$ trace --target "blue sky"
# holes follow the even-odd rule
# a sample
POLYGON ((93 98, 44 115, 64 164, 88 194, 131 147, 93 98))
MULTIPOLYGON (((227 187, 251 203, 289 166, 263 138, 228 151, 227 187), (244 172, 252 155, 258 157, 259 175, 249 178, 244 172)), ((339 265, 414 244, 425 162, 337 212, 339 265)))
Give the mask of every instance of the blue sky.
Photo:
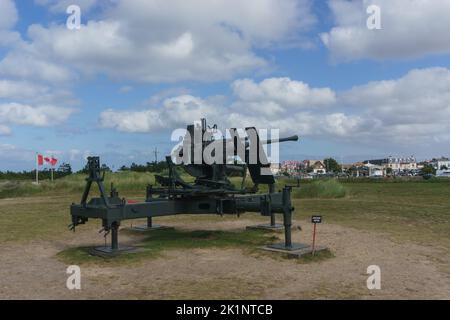
POLYGON ((160 157, 170 152, 175 143, 170 140, 171 132, 202 116, 224 128, 252 125, 264 128, 278 128, 284 134, 299 134, 301 142, 281 146, 281 160, 335 156, 339 161, 350 162, 374 157, 414 155, 421 159, 450 154, 450 35, 450 20, 445 16, 450 10, 450 1, 382 0, 337 0, 331 1, 293 0, 226 0, 209 3, 198 0, 185 1, 139 0, 75 0, 65 1, 45 0, 23 1, 0 0, 0 170, 28 170, 33 168, 35 152, 53 155, 63 162, 69 162, 76 168, 82 167, 86 156, 96 154, 111 166, 152 161, 154 147, 158 148, 160 157), (66 26, 68 5, 78 5, 81 9, 81 29, 69 30, 66 26), (369 30, 367 7, 374 4, 380 9, 381 29, 369 30))

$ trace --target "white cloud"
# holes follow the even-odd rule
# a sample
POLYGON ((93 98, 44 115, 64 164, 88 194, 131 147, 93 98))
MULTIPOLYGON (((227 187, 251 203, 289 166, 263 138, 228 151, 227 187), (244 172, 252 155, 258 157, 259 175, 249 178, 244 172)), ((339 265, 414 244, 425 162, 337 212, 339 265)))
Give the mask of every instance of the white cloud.
POLYGON ((57 13, 65 13, 67 8, 71 5, 77 5, 81 8, 82 12, 87 12, 99 4, 99 0, 76 0, 78 1, 70 0, 35 0, 36 4, 49 7, 50 12, 57 13))
POLYGON ((4 136, 9 135, 13 132, 11 130, 8 126, 2 125, 0 124, 0 136, 4 136))
MULTIPOLYGON (((227 79, 243 72, 264 67, 269 63, 255 53, 257 48, 271 46, 294 41, 314 24, 315 20, 310 8, 311 0, 250 0, 246 1, 230 0, 207 1, 199 0, 186 1, 180 0, 118 0, 109 2, 101 15, 102 19, 89 21, 81 26, 81 30, 67 30, 64 24, 45 27, 38 25, 30 26, 28 32, 29 41, 22 41, 0 65, 0 74, 22 77, 34 76, 49 81, 63 81, 74 76, 73 72, 78 71, 84 74, 105 74, 113 78, 145 82, 171 82, 189 80, 205 81, 227 79)), ((51 5, 54 1, 38 0, 51 5)))
POLYGON ((278 104, 280 108, 284 107, 289 108, 296 108, 301 109, 305 108, 310 109, 317 107, 326 106, 334 103, 336 99, 335 93, 330 88, 312 88, 307 84, 303 82, 291 80, 290 78, 270 78, 264 80, 257 84, 253 80, 247 79, 235 81, 232 85, 233 92, 242 102, 260 102, 258 101, 270 102, 278 104))
POLYGON ((185 125, 201 118, 219 114, 221 108, 210 104, 206 101, 200 98, 189 95, 183 95, 164 100, 163 105, 159 108, 155 108, 147 110, 135 111, 118 111, 111 109, 106 110, 101 113, 99 121, 101 127, 106 128, 113 128, 119 131, 126 132, 138 132, 143 133, 181 126, 182 129, 185 125))
POLYGON ((14 99, 33 98, 39 95, 47 93, 47 88, 42 86, 32 84, 32 83, 24 81, 20 81, 2 80, 0 78, 0 99, 14 99))
POLYGON ((17 10, 15 6, 15 3, 11 0, 0 0, 0 30, 3 29, 9 29, 13 27, 16 23, 18 19, 18 15, 17 10))
MULTIPOLYGON (((2 169, 6 171, 8 167, 14 167, 17 163, 22 162, 31 164, 35 163, 35 158, 36 156, 34 151, 16 146, 11 144, 4 144, 0 143, 0 160, 2 163, 2 169), (7 160, 3 162, 2 160, 7 160)), ((13 168, 16 169, 18 168, 13 168)))
POLYGON ((36 107, 15 103, 8 103, 4 104, 0 104, 0 123, 6 123, 22 125, 27 125, 43 127, 48 126, 53 126, 61 123, 67 120, 70 115, 76 111, 74 109, 51 106, 40 106, 36 107))
POLYGON ((402 142, 415 141, 415 139, 438 139, 442 135, 447 135, 450 127, 450 70, 445 68, 414 69, 401 78, 393 80, 371 82, 366 85, 356 87, 342 94, 339 100, 342 104, 351 107, 350 111, 359 113, 367 119, 375 119, 379 124, 372 133, 380 137, 386 137, 395 142, 402 142))
POLYGON ((327 2, 335 18, 336 25, 328 32, 321 35, 322 41, 329 50, 333 58, 340 61, 346 61, 366 58, 380 60, 398 58, 412 58, 424 56, 430 54, 443 54, 450 53, 450 37, 446 36, 450 27, 450 20, 448 16, 450 9, 450 0, 394 0, 335 0, 327 2), (381 10, 382 30, 368 30, 366 23, 369 16, 366 12, 367 7, 373 4, 378 5, 381 10))
POLYGON ((303 136, 318 137, 355 143, 367 142, 384 144, 388 143, 404 145, 448 140, 450 132, 450 70, 445 68, 415 69, 399 79, 371 82, 337 94, 329 88, 312 88, 305 83, 285 78, 273 78, 264 80, 259 83, 246 79, 235 81, 232 86, 236 99, 227 106, 216 104, 211 100, 185 95, 164 100, 161 107, 142 111, 108 110, 101 114, 100 123, 103 127, 116 129, 125 132, 146 132, 183 127, 187 124, 204 117, 212 121, 217 121, 221 127, 238 127, 279 128, 282 134, 297 133, 303 136))
POLYGON ((59 64, 51 61, 46 57, 39 54, 34 54, 30 52, 26 53, 29 47, 20 42, 22 45, 18 45, 16 50, 7 54, 0 62, 0 75, 21 79, 36 80, 42 82, 52 83, 56 84, 69 81, 76 78, 73 72, 63 64, 59 64))

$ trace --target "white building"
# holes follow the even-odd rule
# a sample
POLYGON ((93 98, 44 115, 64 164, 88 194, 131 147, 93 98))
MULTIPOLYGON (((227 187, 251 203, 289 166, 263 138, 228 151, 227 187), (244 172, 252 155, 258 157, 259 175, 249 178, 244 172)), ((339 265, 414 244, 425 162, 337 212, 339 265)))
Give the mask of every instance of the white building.
POLYGON ((393 172, 408 171, 415 170, 418 168, 416 159, 413 156, 404 158, 396 158, 391 156, 389 157, 384 159, 368 160, 364 161, 365 164, 372 164, 378 166, 379 166, 385 169, 390 168, 393 172))
POLYGON ((436 176, 441 177, 450 177, 450 169, 446 169, 444 170, 437 170, 436 172, 436 176))
POLYGON ((371 177, 381 177, 385 176, 385 167, 369 163, 368 163, 363 166, 368 169, 368 175, 371 177))
POLYGON ((303 163, 306 169, 308 169, 308 171, 310 171, 315 174, 325 174, 327 173, 326 168, 323 162, 319 160, 304 160, 303 163))
POLYGON ((450 169, 450 159, 445 157, 441 157, 441 158, 434 159, 430 162, 433 167, 437 170, 441 170, 450 169))

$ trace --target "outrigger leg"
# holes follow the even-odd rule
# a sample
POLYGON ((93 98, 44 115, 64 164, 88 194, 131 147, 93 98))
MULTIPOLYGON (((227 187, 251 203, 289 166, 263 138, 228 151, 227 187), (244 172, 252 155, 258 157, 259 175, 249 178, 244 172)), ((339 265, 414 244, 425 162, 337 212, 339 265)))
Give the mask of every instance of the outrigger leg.
POLYGON ((110 256, 118 254, 125 251, 130 252, 135 250, 135 247, 127 246, 119 246, 119 242, 118 240, 120 221, 113 221, 108 229, 105 227, 106 234, 105 232, 105 238, 110 232, 111 236, 111 244, 109 247, 105 242, 105 246, 96 247, 91 249, 90 253, 94 255, 103 256, 110 256))
POLYGON ((292 236, 291 232, 292 224, 292 213, 294 209, 292 206, 290 194, 291 192, 291 187, 285 187, 282 192, 283 206, 283 222, 285 237, 284 243, 273 244, 268 246, 267 245, 267 249, 275 249, 281 251, 291 251, 300 250, 309 247, 309 246, 305 244, 295 243, 292 242, 292 236))
MULTIPOLYGON (((173 229, 173 227, 156 224, 153 224, 152 217, 147 217, 147 221, 146 224, 144 224, 136 226, 132 226, 129 230, 138 231, 147 231, 156 230, 169 229, 173 229)), ((148 185, 146 189, 146 201, 148 202, 152 201, 153 197, 153 189, 152 185, 148 185)))

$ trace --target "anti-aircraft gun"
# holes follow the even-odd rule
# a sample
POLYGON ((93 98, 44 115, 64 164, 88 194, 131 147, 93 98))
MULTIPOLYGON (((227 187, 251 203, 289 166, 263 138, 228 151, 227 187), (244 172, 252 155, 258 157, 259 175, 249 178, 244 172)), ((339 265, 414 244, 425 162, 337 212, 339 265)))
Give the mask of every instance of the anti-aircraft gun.
POLYGON ((147 185, 145 202, 129 202, 119 197, 117 190, 112 185, 110 195, 107 195, 103 183, 105 176, 101 174, 99 157, 88 157, 89 174, 84 192, 80 203, 70 205, 72 223, 69 227, 74 230, 76 226, 87 222, 89 218, 101 219, 104 231, 111 234, 111 247, 97 247, 97 251, 103 254, 116 253, 127 248, 119 247, 118 232, 121 221, 130 219, 147 218, 147 228, 152 229, 152 217, 185 214, 240 214, 246 212, 259 212, 264 216, 271 216, 271 226, 275 226, 275 214, 282 214, 285 234, 285 242, 271 247, 289 251, 299 247, 291 242, 292 213, 294 209, 291 203, 291 187, 287 186, 278 192, 274 190, 275 180, 262 145, 297 140, 299 136, 261 141, 257 130, 253 127, 245 129, 246 137, 242 138, 236 129, 230 129, 230 138, 217 137, 217 126, 208 127, 204 118, 198 123, 188 126, 183 141, 166 160, 169 171, 168 176, 155 175, 157 186, 147 185), (178 164, 190 175, 195 178, 194 182, 186 182, 177 171, 178 164), (92 198, 88 203, 89 193, 93 182, 98 185, 100 196, 92 198), (242 175, 242 184, 237 188, 228 178, 234 174, 242 175), (254 184, 252 188, 245 187, 246 172, 248 171, 254 184), (259 184, 268 184, 269 193, 257 193, 259 184))

